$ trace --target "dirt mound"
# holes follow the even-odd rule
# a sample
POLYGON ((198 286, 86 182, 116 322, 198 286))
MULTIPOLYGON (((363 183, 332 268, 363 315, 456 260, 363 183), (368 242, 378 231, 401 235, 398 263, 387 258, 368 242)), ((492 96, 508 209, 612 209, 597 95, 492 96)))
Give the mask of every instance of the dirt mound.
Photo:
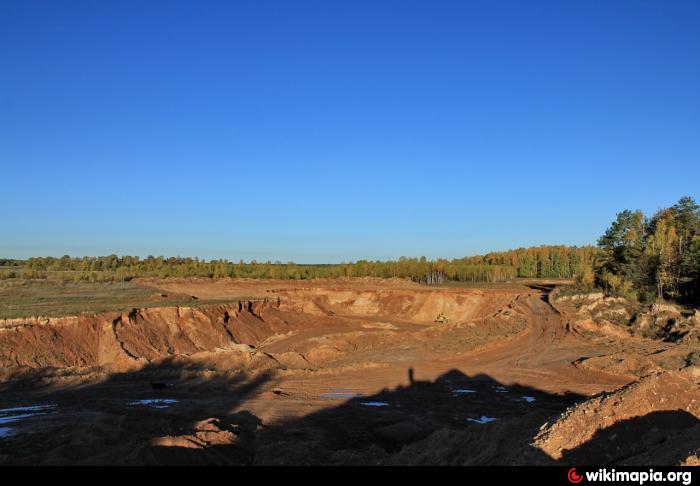
POLYGON ((646 310, 636 315, 630 324, 635 333, 649 338, 662 340, 670 342, 686 342, 700 345, 700 318, 698 318, 697 311, 690 313, 685 313, 673 304, 653 304, 646 310))
POLYGON ((561 464, 585 466, 592 465, 622 465, 639 466, 653 464, 667 464, 690 465, 696 464, 700 453, 700 391, 697 384, 687 373, 664 373, 648 377, 615 391, 583 401, 570 407, 554 418, 548 417, 546 411, 535 411, 522 417, 498 420, 486 427, 471 427, 463 429, 442 428, 423 440, 410 444, 394 455, 385 459, 385 463, 391 465, 554 465, 561 464))
POLYGON ((562 295, 558 289, 550 294, 550 302, 561 312, 567 315, 569 319, 569 329, 584 335, 599 335, 617 338, 625 338, 632 334, 629 324, 633 316, 637 311, 637 305, 619 297, 607 297, 602 293, 598 292, 566 295, 562 295))
POLYGON ((562 295, 561 291, 558 289, 550 294, 550 301, 558 309, 569 317, 569 325, 572 330, 587 335, 601 335, 616 338, 624 338, 630 336, 636 336, 670 342, 684 342, 700 345, 700 314, 696 311, 685 311, 672 304, 666 303, 659 303, 643 306, 621 297, 607 297, 600 292, 562 295))
POLYGON ((616 464, 625 465, 666 464, 677 464, 689 461, 699 452, 700 442, 700 387, 687 373, 658 373, 610 393, 604 394, 571 407, 552 423, 544 427, 531 445, 555 460, 577 465, 616 464))
POLYGON ((151 440, 144 444, 131 454, 122 460, 123 464, 156 465, 172 465, 176 464, 201 465, 251 465, 254 457, 253 443, 255 434, 262 426, 262 422, 256 417, 250 414, 238 413, 224 419, 216 418, 209 418, 198 422, 194 425, 192 433, 184 435, 159 437, 151 440))

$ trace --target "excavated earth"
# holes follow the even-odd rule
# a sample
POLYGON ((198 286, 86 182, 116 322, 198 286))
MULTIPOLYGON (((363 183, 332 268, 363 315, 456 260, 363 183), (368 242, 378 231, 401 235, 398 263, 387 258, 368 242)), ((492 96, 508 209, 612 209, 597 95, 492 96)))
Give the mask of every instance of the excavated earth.
POLYGON ((346 279, 299 282, 221 279, 143 279, 136 283, 162 291, 230 302, 226 304, 152 308, 60 318, 35 318, 0 321, 0 465, 21 464, 179 464, 263 465, 284 464, 697 464, 700 444, 700 370, 690 357, 700 349, 691 328, 676 343, 639 336, 581 318, 582 306, 572 307, 565 298, 549 298, 552 286, 512 284, 474 288, 429 288, 401 280, 346 279), (435 322, 440 313, 450 318, 446 324, 435 322))

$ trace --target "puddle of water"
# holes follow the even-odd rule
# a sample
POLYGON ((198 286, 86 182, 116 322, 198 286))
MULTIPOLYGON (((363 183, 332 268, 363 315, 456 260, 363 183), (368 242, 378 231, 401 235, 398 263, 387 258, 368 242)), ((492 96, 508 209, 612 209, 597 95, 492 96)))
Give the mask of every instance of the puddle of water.
POLYGON ((536 399, 535 397, 527 396, 524 396, 520 397, 512 397, 508 398, 508 400, 518 402, 522 402, 533 403, 537 400, 536 399))
POLYGON ((320 397, 325 398, 336 398, 340 399, 345 398, 352 398, 361 397, 362 395, 363 394, 349 392, 351 393, 345 392, 334 392, 332 393, 323 393, 319 395, 320 397))
POLYGON ((167 408, 179 401, 175 399, 159 399, 145 399, 134 401, 128 403, 129 406, 148 406, 152 408, 162 409, 167 408))
MULTIPOLYGON (((10 408, 0 409, 0 424, 7 424, 17 422, 30 417, 44 415, 51 412, 51 411, 58 406, 54 404, 41 404, 41 405, 14 407, 10 408)), ((14 434, 15 428, 9 427, 0 427, 0 438, 8 437, 14 434)))
POLYGON ((361 405, 365 406, 376 407, 384 407, 389 406, 389 403, 376 401, 371 401, 373 402, 361 402, 361 405))
POLYGON ((44 404, 40 405, 29 406, 0 409, 0 415, 15 412, 32 412, 50 409, 54 408, 58 405, 54 404, 44 404))
POLYGON ((486 416, 482 416, 478 419, 468 418, 467 420, 475 423, 482 424, 486 424, 498 420, 495 418, 486 416))
POLYGON ((456 389, 451 391, 454 394, 465 394, 476 393, 476 390, 466 389, 456 389))

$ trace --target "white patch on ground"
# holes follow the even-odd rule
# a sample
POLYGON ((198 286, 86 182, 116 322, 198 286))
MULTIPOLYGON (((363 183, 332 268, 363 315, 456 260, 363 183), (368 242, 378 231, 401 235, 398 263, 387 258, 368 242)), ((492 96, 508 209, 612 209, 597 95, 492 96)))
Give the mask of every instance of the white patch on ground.
POLYGON ((500 386, 494 386, 494 391, 498 393, 508 393, 508 391, 506 387, 498 385, 500 386))
POLYGON ((492 422, 497 420, 496 418, 485 416, 481 416, 479 419, 469 418, 466 420, 476 423, 480 424, 484 424, 492 422))
POLYGON ((0 416, 0 424, 3 424, 15 422, 19 420, 37 415, 43 415, 41 414, 31 413, 33 414, 23 414, 8 416, 0 416))
POLYGON ((373 402, 363 402, 360 404, 364 406, 377 407, 384 407, 389 406, 389 403, 376 401, 371 401, 373 402))
POLYGON ((40 405, 29 406, 0 409, 0 415, 15 412, 35 412, 54 408, 58 405, 52 404, 44 404, 40 405))
MULTIPOLYGON (((27 418, 46 414, 53 410, 58 405, 52 404, 43 404, 41 405, 25 406, 0 409, 0 424, 7 424, 17 422, 27 418), (18 412, 30 412, 28 413, 16 413, 18 412)), ((0 427, 0 438, 8 437, 14 434, 15 428, 9 427, 0 427)))
POLYGON ((520 397, 512 397, 508 398, 508 400, 517 402, 521 402, 534 403, 536 400, 536 398, 531 396, 524 396, 520 397))
POLYGON ((148 406, 152 408, 162 409, 167 408, 174 404, 178 403, 178 400, 174 399, 145 399, 134 401, 128 403, 129 406, 148 406))
POLYGON ((477 393, 476 390, 466 389, 456 389, 451 391, 454 394, 466 394, 477 393))

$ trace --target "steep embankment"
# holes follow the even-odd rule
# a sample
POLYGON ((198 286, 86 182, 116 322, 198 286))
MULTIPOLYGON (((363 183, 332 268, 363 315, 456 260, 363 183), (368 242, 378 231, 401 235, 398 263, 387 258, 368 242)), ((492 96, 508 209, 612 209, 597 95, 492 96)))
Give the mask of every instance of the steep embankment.
POLYGON ((238 306, 217 306, 210 308, 192 308, 176 307, 136 309, 128 313, 107 313, 50 319, 18 319, 0 323, 0 365, 6 368, 24 366, 33 368, 54 367, 94 367, 101 366, 117 368, 131 365, 138 361, 149 360, 170 354, 190 354, 198 351, 227 346, 233 340, 226 325, 227 315, 238 312, 238 306))
MULTIPOLYGON (((435 317, 442 312, 450 316, 452 326, 484 315, 507 304, 513 296, 506 294, 486 297, 479 291, 445 291, 294 289, 276 292, 275 297, 254 301, 241 301, 225 305, 134 309, 130 312, 111 312, 73 317, 20 319, 0 321, 0 366, 6 369, 20 367, 41 368, 100 367, 114 370, 137 367, 161 358, 173 356, 188 356, 203 352, 240 351, 243 344, 252 349, 264 344, 289 340, 289 347, 303 338, 312 339, 312 344, 299 347, 306 350, 315 345, 313 334, 364 333, 392 333, 403 329, 388 323, 367 323, 364 319, 390 319, 394 322, 405 321, 416 326, 433 325, 435 317)), ((284 352, 287 341, 277 346, 277 352, 284 352)))
POLYGON ((290 310, 317 315, 327 315, 381 317, 402 321, 423 324, 433 324, 438 313, 445 313, 452 322, 459 323, 494 312, 507 304, 515 295, 508 293, 493 294, 486 295, 483 291, 445 290, 364 290, 307 288, 301 289, 278 290, 278 294, 285 297, 284 303, 288 305, 290 310))

